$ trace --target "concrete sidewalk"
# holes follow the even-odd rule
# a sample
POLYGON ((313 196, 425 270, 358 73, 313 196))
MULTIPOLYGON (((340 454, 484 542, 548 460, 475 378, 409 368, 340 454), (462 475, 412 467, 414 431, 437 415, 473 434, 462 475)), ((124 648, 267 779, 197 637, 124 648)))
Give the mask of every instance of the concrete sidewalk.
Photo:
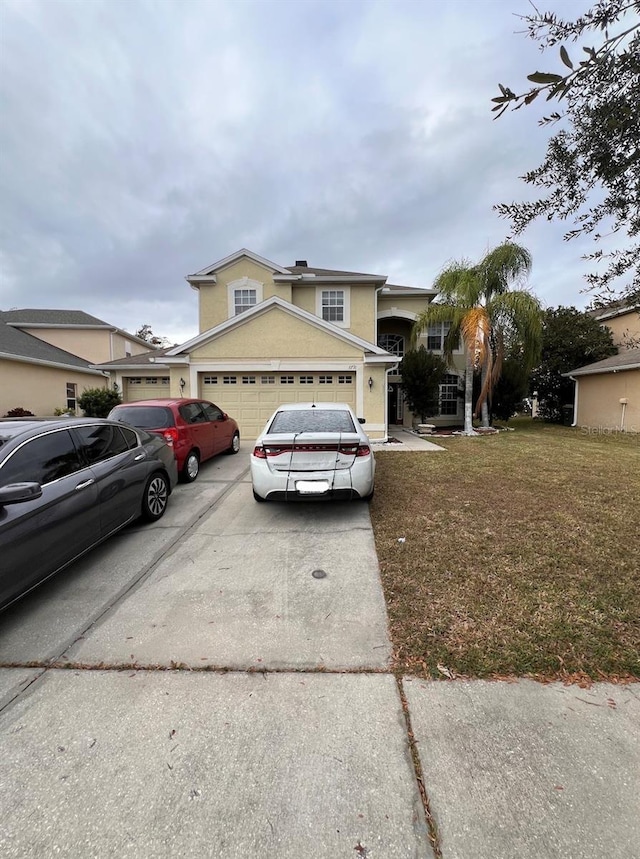
POLYGON ((428 681, 393 676, 386 614, 367 505, 255 504, 242 457, 232 457, 203 470, 197 484, 182 488, 163 525, 128 533, 3 616, 0 631, 0 750, 0 852, 6 857, 256 857, 332 859, 433 859, 592 859, 637 857, 640 783, 640 683, 624 688, 600 683, 589 690, 555 684, 428 681))

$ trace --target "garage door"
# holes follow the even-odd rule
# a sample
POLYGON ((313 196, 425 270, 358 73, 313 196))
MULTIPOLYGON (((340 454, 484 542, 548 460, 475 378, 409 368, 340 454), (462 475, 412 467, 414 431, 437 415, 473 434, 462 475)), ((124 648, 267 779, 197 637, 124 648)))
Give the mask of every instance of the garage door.
POLYGON ((123 401, 128 402, 165 397, 170 397, 170 381, 169 377, 125 377, 123 380, 123 401))
POLYGON ((200 379, 201 397, 213 402, 237 420, 243 437, 247 439, 256 438, 262 430, 267 420, 280 404, 290 402, 307 402, 314 401, 347 402, 355 411, 355 373, 339 373, 330 371, 308 373, 292 372, 267 374, 253 373, 201 374, 200 379))

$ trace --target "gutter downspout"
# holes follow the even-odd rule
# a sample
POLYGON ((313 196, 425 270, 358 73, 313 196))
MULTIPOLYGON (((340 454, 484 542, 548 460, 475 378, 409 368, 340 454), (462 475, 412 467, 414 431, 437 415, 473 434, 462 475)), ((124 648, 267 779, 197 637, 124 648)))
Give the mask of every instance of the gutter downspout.
POLYGON ((577 427, 578 404, 578 400, 579 382, 574 376, 568 376, 574 383, 574 410, 573 421, 571 425, 573 427, 577 427))
POLYGON ((390 386, 389 378, 390 374, 394 373, 397 371, 400 361, 388 368, 385 372, 384 413, 385 437, 384 435, 383 443, 387 442, 389 437, 388 432, 388 428, 389 424, 388 419, 388 405, 389 401, 388 394, 389 384, 390 386))

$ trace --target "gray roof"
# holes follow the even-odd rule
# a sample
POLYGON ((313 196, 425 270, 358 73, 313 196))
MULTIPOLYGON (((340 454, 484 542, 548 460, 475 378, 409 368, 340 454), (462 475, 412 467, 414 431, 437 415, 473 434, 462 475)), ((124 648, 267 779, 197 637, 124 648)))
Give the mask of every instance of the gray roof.
POLYGON ((175 345, 139 354, 130 356, 98 364, 90 365, 102 369, 115 369, 119 367, 132 368, 159 368, 166 369, 168 365, 161 363, 163 362, 155 363, 151 359, 157 359, 164 355, 171 349, 175 348, 175 345))
POLYGON ((312 274, 323 277, 350 277, 348 276, 378 278, 385 281, 386 276, 357 272, 327 269, 293 265, 294 266, 286 266, 287 270, 294 274, 312 274))
POLYGON ((4 314, 0 314, 0 354, 4 357, 14 357, 18 359, 37 362, 46 362, 89 371, 91 368, 89 362, 64 350, 50 344, 30 334, 24 332, 5 323, 3 319, 4 314))
POLYGON ((579 376, 636 369, 640 369, 640 348, 630 348, 628 349, 621 349, 618 354, 608 358, 576 369, 561 375, 568 376, 579 376))
POLYGON ((115 327, 83 311, 75 310, 37 309, 30 309, 26 308, 7 311, 0 311, 0 319, 13 325, 50 325, 55 326, 62 325, 93 326, 98 326, 111 329, 115 327))

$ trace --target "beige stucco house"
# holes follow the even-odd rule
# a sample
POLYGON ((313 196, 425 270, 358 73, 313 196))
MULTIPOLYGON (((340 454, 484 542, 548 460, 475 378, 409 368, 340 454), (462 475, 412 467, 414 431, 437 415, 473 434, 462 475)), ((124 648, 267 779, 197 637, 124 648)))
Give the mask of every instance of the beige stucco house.
POLYGON ((110 384, 109 375, 91 365, 97 362, 119 358, 148 351, 148 343, 82 311, 30 309, 8 311, 0 311, 0 415, 4 415, 10 410, 20 407, 40 416, 53 414, 56 409, 77 409, 77 399, 86 388, 101 387, 110 384))
POLYGON ((574 370, 565 374, 575 381, 574 425, 594 432, 611 432, 615 431, 640 432, 640 311, 620 303, 590 313, 603 325, 610 329, 619 351, 617 355, 574 370))
MULTIPOLYGON (((166 396, 199 396, 211 400, 237 419, 244 438, 255 438, 279 403, 295 401, 345 401, 364 419, 370 438, 386 438, 390 425, 411 422, 412 417, 404 405, 399 387, 398 365, 410 341, 411 327, 417 315, 436 294, 433 290, 389 285, 386 276, 310 267, 304 259, 285 267, 244 248, 185 278, 197 295, 199 306, 199 334, 178 347, 93 365, 98 369, 108 371, 127 401, 166 396)), ((434 416, 433 423, 456 424, 463 421, 457 385, 465 361, 462 353, 455 355, 451 372, 442 387, 439 414, 434 416)), ((423 335, 424 346, 440 352, 446 331, 436 325, 423 335)))

